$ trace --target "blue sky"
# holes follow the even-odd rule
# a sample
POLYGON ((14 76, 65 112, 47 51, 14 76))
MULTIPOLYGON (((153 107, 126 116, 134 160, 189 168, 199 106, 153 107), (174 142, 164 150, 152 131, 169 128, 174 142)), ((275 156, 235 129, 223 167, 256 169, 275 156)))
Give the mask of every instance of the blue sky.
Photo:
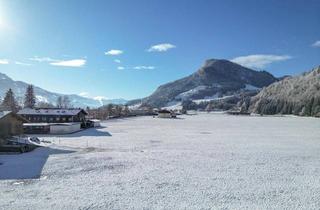
POLYGON ((214 58, 228 59, 256 69, 264 69, 277 76, 289 74, 298 74, 320 64, 320 2, 316 0, 301 1, 289 0, 250 1, 178 0, 100 0, 56 0, 52 1, 38 0, 0 0, 0 71, 17 80, 22 80, 52 91, 63 93, 73 93, 93 97, 121 98, 132 99, 146 96, 153 92, 159 85, 191 74, 201 66, 205 59, 214 58))

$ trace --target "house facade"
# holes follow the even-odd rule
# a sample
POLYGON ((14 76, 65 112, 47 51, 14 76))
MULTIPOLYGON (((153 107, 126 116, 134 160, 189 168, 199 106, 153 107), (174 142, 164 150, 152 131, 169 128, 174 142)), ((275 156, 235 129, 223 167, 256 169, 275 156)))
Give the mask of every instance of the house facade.
POLYGON ((6 138, 16 135, 20 135, 23 134, 23 123, 29 122, 27 120, 20 116, 9 111, 3 111, 1 112, 0 113, 0 144, 4 143, 6 138))
POLYGON ((168 110, 159 110, 158 113, 158 117, 161 118, 175 118, 176 116, 174 113, 168 110))

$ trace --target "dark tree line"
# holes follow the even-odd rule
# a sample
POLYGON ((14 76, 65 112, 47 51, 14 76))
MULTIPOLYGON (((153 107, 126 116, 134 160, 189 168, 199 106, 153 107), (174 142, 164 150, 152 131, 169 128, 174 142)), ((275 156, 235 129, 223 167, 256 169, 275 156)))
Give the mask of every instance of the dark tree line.
POLYGON ((182 101, 182 104, 183 110, 203 110, 208 112, 216 110, 228 110, 233 108, 236 107, 239 102, 241 102, 245 105, 242 106, 248 106, 247 98, 241 96, 237 97, 235 96, 233 97, 227 98, 219 100, 203 101, 199 103, 196 103, 191 100, 186 100, 182 101))
POLYGON ((98 108, 92 109, 91 110, 88 106, 87 109, 86 111, 90 114, 88 115, 92 116, 94 118, 104 120, 109 118, 126 117, 130 115, 130 111, 127 105, 121 105, 109 104, 98 108))

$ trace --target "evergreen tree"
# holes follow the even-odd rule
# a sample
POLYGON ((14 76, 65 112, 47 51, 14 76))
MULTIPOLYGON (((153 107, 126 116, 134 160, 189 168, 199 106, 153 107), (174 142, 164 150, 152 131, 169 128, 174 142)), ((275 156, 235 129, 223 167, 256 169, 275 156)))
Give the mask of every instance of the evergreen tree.
POLYGON ((6 93, 6 94, 2 102, 2 105, 1 106, 3 110, 11 111, 13 112, 17 112, 18 110, 18 106, 16 101, 14 97, 14 93, 13 93, 12 89, 9 89, 6 93))
POLYGON ((32 85, 29 85, 26 90, 24 102, 24 107, 27 108, 34 108, 36 101, 35 95, 34 94, 34 90, 32 85))

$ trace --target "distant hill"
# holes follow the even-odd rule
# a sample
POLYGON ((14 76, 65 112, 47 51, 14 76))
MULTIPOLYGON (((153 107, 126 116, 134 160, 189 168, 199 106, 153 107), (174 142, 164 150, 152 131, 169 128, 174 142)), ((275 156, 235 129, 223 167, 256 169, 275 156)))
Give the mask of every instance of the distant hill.
POLYGON ((288 77, 278 82, 274 83, 267 87, 261 90, 261 92, 251 99, 249 110, 256 113, 267 114, 291 114, 307 116, 320 116, 320 66, 316 68, 299 76, 293 77, 288 77))
POLYGON ((175 81, 162 85, 151 95, 141 100, 132 101, 131 104, 139 102, 156 107, 166 107, 175 106, 187 100, 191 100, 198 103, 214 100, 219 100, 228 97, 230 97, 241 94, 244 92, 256 93, 263 87, 267 86, 276 81, 279 81, 273 75, 265 71, 255 71, 227 60, 211 59, 206 61, 200 69, 191 75, 175 81))
MULTIPOLYGON (((7 90, 10 88, 14 91, 16 97, 20 104, 23 102, 24 95, 28 84, 24 82, 20 81, 15 81, 11 79, 11 78, 4 74, 0 73, 0 97, 3 98, 7 90)), ((125 104, 127 101, 123 99, 109 99, 111 100, 105 99, 96 99, 84 97, 74 94, 73 93, 65 96, 68 96, 71 102, 72 106, 76 107, 80 107, 84 108, 88 106, 91 107, 97 107, 111 103, 120 104, 125 104)), ((34 89, 37 101, 38 102, 44 102, 48 103, 55 104, 59 96, 64 96, 64 94, 61 94, 48 91, 36 86, 35 85, 34 89)))

